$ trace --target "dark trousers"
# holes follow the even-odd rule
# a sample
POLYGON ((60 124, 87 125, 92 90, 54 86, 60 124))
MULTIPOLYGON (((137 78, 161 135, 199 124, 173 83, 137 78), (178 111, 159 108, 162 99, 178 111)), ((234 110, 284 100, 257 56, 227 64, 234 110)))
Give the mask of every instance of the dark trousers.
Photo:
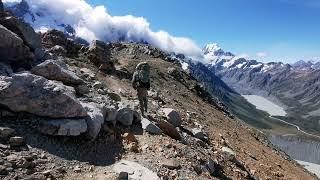
POLYGON ((137 95, 139 100, 140 108, 141 113, 144 114, 144 112, 147 112, 148 104, 147 96, 148 94, 148 90, 145 88, 137 88, 137 95))

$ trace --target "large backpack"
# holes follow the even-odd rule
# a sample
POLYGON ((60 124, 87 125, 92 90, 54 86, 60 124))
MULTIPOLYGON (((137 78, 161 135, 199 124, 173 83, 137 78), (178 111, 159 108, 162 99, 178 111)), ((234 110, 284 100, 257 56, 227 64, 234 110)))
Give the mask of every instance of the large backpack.
POLYGON ((149 83, 150 75, 150 67, 148 63, 144 62, 140 63, 136 66, 136 71, 138 75, 138 80, 143 83, 149 83))

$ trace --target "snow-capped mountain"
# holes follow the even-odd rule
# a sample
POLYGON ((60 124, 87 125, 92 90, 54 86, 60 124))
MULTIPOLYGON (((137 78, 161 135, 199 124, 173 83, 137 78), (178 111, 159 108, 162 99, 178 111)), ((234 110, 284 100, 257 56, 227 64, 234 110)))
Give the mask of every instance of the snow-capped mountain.
POLYGON ((320 69, 320 62, 306 61, 301 60, 299 61, 298 61, 292 64, 292 68, 293 67, 296 69, 305 70, 320 69))
POLYGON ((20 1, 22 2, 10 3, 5 3, 6 8, 9 10, 16 16, 23 19, 30 24, 38 31, 43 32, 47 31, 49 29, 55 29, 59 30, 63 32, 71 37, 75 37, 75 29, 69 24, 65 24, 63 20, 59 20, 58 16, 51 14, 49 10, 43 7, 31 6, 24 0, 20 1))
POLYGON ((235 55, 230 52, 226 52, 216 43, 212 43, 206 45, 202 50, 205 58, 209 66, 220 71, 234 69, 240 69, 253 70, 263 72, 270 72, 275 69, 283 69, 281 68, 287 69, 287 68, 298 71, 309 70, 315 70, 320 68, 320 62, 316 63, 310 61, 304 62, 306 61, 301 60, 293 64, 286 64, 281 62, 277 62, 263 63, 256 60, 249 60, 244 57, 235 55))

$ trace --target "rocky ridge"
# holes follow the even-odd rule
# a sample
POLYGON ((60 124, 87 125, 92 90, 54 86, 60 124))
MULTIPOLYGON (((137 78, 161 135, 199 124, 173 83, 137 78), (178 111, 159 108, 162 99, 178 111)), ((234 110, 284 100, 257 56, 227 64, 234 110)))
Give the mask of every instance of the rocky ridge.
POLYGON ((95 40, 89 47, 67 38, 62 32, 52 30, 40 35, 33 31, 28 24, 6 13, 1 18, 0 24, 4 27, 1 34, 10 41, 0 43, 0 52, 24 52, 20 54, 1 54, 0 83, 0 176, 4 179, 107 179, 130 178, 139 179, 143 177, 150 179, 267 179, 311 179, 315 178, 308 173, 284 154, 273 147, 263 135, 234 118, 224 105, 214 98, 189 74, 183 70, 179 62, 168 54, 147 45, 131 43, 114 43, 108 44, 95 40), (142 61, 147 61, 152 66, 152 87, 149 93, 150 99, 150 110, 147 117, 142 117, 138 111, 138 101, 130 82, 135 65, 142 61), (40 37, 41 41, 32 42, 27 37, 40 37), (9 17, 13 18, 9 25, 3 22, 9 17), (27 54, 28 58, 23 57, 27 54))

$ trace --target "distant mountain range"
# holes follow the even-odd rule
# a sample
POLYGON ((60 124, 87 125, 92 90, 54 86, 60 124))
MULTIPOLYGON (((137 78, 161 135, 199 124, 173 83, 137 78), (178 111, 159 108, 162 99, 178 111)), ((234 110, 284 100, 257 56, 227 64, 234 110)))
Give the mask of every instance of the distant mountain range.
POLYGON ((230 87, 241 94, 250 94, 261 95, 285 107, 288 114, 286 120, 298 124, 307 129, 320 133, 320 62, 306 62, 301 60, 293 64, 287 64, 280 62, 261 63, 255 60, 248 60, 244 58, 238 57, 229 52, 225 52, 216 44, 208 44, 203 50, 203 51, 208 62, 207 66, 210 70, 212 72, 223 80, 230 87))

